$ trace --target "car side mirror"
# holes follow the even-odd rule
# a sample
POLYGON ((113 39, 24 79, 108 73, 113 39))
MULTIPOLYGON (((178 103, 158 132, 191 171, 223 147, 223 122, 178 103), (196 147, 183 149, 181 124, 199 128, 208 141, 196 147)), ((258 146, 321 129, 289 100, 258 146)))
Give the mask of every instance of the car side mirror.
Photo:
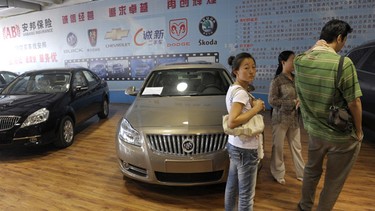
POLYGON ((126 96, 127 95, 136 96, 138 93, 138 91, 137 91, 135 86, 130 86, 132 87, 128 87, 125 91, 126 96))

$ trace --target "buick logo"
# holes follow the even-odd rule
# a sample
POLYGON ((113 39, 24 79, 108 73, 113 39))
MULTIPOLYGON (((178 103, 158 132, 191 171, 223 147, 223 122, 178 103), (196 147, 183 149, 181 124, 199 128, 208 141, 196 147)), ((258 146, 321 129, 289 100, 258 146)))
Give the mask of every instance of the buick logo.
POLYGON ((195 148, 193 140, 192 140, 188 138, 186 139, 182 142, 182 147, 183 151, 187 153, 191 153, 194 149, 195 148))
POLYGON ((67 36, 66 40, 69 46, 74 47, 76 46, 78 41, 77 38, 77 37, 74 33, 70 32, 67 36))

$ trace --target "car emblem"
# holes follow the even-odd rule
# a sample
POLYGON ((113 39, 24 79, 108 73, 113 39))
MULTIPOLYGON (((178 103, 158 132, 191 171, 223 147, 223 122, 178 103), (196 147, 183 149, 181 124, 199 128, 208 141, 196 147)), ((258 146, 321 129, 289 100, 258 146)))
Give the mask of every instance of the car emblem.
POLYGON ((200 20, 199 25, 199 29, 201 34, 205 36, 210 36, 214 34, 216 32, 217 28, 217 22, 215 18, 211 16, 206 16, 200 20))
POLYGON ((110 31, 106 32, 105 37, 105 39, 110 39, 114 41, 117 40, 122 40, 122 38, 127 37, 128 37, 129 32, 130 30, 123 29, 119 28, 115 28, 110 31))
POLYGON ((194 150, 195 146, 193 140, 192 140, 188 138, 186 139, 182 142, 182 148, 185 153, 190 153, 194 150))
POLYGON ((182 18, 180 19, 176 19, 170 20, 169 25, 169 33, 171 37, 177 40, 180 40, 186 36, 188 31, 188 22, 186 18, 182 18))
POLYGON ((97 42, 97 29, 89 29, 88 31, 88 35, 89 41, 92 47, 95 47, 97 42))
POLYGON ((68 33, 66 40, 69 46, 74 47, 76 46, 78 41, 77 38, 77 37, 74 33, 70 32, 71 33, 68 33))

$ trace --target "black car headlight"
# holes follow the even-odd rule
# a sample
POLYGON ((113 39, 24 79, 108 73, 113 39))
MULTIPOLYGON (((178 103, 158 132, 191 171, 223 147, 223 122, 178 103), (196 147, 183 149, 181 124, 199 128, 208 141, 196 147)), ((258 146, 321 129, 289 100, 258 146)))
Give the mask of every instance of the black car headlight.
POLYGON ((123 118, 120 125, 118 137, 120 141, 130 144, 138 146, 141 146, 141 138, 139 132, 134 129, 128 121, 124 118, 123 118))
POLYGON ((47 108, 42 108, 29 115, 26 120, 25 120, 21 126, 21 128, 22 128, 37 124, 44 122, 48 119, 49 115, 49 110, 45 109, 47 108))

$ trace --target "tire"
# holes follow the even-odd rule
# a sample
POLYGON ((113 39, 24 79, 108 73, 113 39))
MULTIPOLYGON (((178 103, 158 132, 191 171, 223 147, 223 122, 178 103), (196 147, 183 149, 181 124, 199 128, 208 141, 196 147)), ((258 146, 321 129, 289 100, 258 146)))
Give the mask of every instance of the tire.
POLYGON ((108 117, 109 113, 109 104, 107 99, 105 99, 102 104, 101 109, 102 109, 98 114, 98 116, 100 119, 104 119, 108 117))
POLYGON ((55 146, 59 148, 65 148, 71 145, 73 145, 72 144, 74 140, 74 123, 71 117, 69 116, 65 116, 61 121, 58 132, 58 136, 54 143, 55 146))

